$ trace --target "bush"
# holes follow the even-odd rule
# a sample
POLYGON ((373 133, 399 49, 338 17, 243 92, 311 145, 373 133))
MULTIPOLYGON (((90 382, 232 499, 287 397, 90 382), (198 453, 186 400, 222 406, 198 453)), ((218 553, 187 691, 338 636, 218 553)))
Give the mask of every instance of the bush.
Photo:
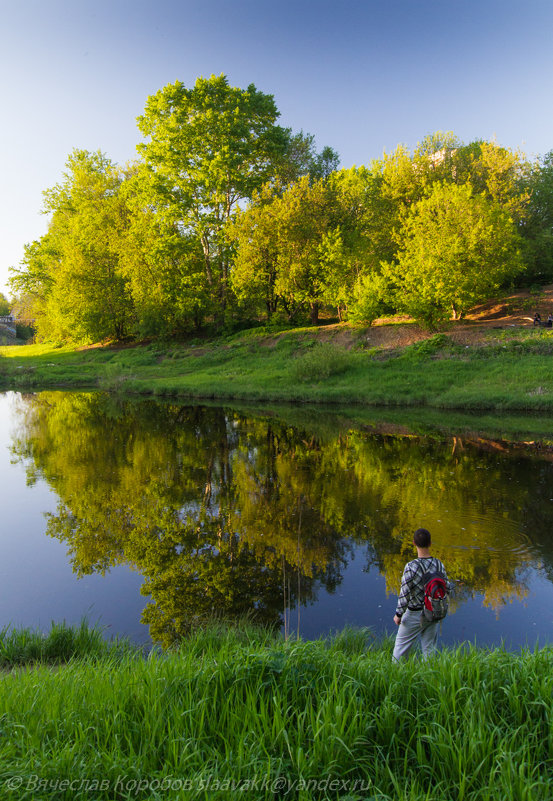
POLYGON ((433 336, 415 343, 405 349, 404 354, 406 357, 415 356, 425 357, 435 355, 436 353, 452 346, 452 344, 448 337, 442 333, 440 333, 433 336))
POLYGON ((366 323, 370 324, 384 313, 386 308, 386 297, 388 289, 388 285, 383 276, 375 273, 370 273, 357 280, 354 289, 354 299, 349 309, 348 317, 352 322, 366 323))
POLYGON ((18 323, 16 326, 16 335, 17 339, 22 340, 28 342, 34 338, 35 334, 35 330, 31 325, 27 325, 18 323))
POLYGON ((295 379, 301 381, 319 381, 344 372, 350 368, 354 361, 354 355, 342 347, 327 343, 318 343, 309 350, 296 358, 292 365, 292 372, 295 379))

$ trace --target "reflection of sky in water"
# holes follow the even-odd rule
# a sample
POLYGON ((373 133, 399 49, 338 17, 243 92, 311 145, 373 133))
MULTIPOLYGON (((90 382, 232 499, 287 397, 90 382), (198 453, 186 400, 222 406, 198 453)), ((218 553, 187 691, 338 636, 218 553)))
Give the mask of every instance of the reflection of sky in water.
MULTIPOLYGON (((65 544, 45 535, 47 512, 56 512, 57 498, 41 478, 32 486, 26 486, 26 464, 12 463, 10 451, 15 427, 13 410, 20 396, 9 393, 0 397, 0 496, 4 517, 1 539, 0 581, 2 588, 1 626, 8 624, 47 628, 52 620, 76 623, 85 615, 92 621, 108 626, 108 633, 127 635, 138 641, 147 640, 147 628, 139 623, 141 612, 147 601, 140 593, 143 577, 125 566, 113 567, 106 576, 89 575, 77 580, 67 559, 65 544)), ((448 644, 464 641, 475 641, 479 644, 498 645, 503 639, 509 647, 553 641, 553 586, 541 568, 541 554, 521 523, 509 518, 498 499, 494 507, 483 509, 479 498, 467 498, 463 508, 456 507, 451 516, 447 503, 439 503, 426 519, 420 520, 443 545, 446 567, 464 552, 484 550, 490 559, 510 564, 516 556, 521 565, 517 573, 519 597, 511 589, 502 598, 500 586, 495 596, 487 587, 486 595, 476 590, 465 590, 462 600, 443 624, 443 641, 448 644), (491 545, 486 535, 490 529, 501 532, 491 545)), ((340 569, 342 579, 330 593, 316 580, 315 601, 286 611, 286 628, 305 637, 316 637, 349 624, 370 627, 378 634, 395 632, 393 618, 396 596, 386 591, 386 581, 370 553, 370 546, 358 540, 345 550, 346 565, 340 569)), ((505 473, 506 493, 517 480, 511 466, 505 473)), ((287 569, 287 580, 297 585, 297 574, 293 567, 287 569)), ((448 486, 436 489, 436 497, 448 498, 448 486)), ((374 514, 386 513, 386 502, 383 498, 374 514)), ((189 511, 199 506, 192 500, 183 507, 189 511)), ((257 448, 245 451, 254 459, 258 457, 257 448)), ((213 485, 213 502, 215 507, 219 490, 213 485)))

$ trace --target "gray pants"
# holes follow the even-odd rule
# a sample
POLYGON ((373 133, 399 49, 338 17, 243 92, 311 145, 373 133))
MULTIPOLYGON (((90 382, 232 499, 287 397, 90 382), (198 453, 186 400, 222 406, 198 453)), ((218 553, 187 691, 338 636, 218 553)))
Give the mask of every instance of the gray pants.
POLYGON ((420 611, 416 611, 406 610, 402 618, 397 632, 393 654, 393 661, 398 661, 407 656, 412 647, 420 637, 423 656, 424 660, 433 653, 436 649, 438 630, 438 622, 429 622, 422 619, 420 611))

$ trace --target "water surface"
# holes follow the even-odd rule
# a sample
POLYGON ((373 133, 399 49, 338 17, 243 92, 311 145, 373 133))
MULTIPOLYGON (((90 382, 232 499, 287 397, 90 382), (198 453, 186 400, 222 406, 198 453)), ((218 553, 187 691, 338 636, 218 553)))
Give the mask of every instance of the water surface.
POLYGON ((194 625, 217 615, 232 619, 244 614, 310 639, 348 624, 370 626, 377 634, 392 633, 396 596, 404 563, 413 556, 412 531, 422 525, 433 533, 434 549, 458 584, 442 637, 447 644, 467 640, 493 646, 504 640, 509 647, 553 641, 553 465, 548 452, 536 453, 456 435, 426 437, 364 428, 332 414, 270 414, 215 407, 127 400, 98 393, 50 392, 24 396, 12 393, 1 396, 0 462, 4 519, 1 574, 3 593, 1 624, 48 627, 52 619, 78 622, 83 615, 141 643, 151 638, 168 645, 194 625))

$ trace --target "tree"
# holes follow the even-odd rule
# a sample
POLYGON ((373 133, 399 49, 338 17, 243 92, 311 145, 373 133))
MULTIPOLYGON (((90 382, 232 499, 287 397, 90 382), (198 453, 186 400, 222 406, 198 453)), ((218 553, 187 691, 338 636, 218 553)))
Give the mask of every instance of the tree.
POLYGON ((453 316, 458 318, 472 306, 487 297, 523 268, 520 251, 520 237, 509 213, 497 203, 481 195, 475 195, 469 185, 437 184, 429 196, 418 201, 411 210, 399 235, 401 244, 397 264, 388 266, 389 275, 396 288, 397 306, 432 328, 453 316))
POLYGON ((337 285, 333 279, 343 262, 343 245, 337 219, 334 194, 326 182, 322 180, 311 182, 306 176, 290 187, 275 203, 275 210, 279 232, 278 255, 278 269, 275 287, 292 315, 300 308, 308 307, 312 325, 317 325, 320 305, 325 302, 337 305, 332 295, 332 287, 337 285))
POLYGON ((185 332, 193 326, 199 328, 210 308, 209 290, 204 270, 202 250, 199 242, 192 232, 185 230, 173 219, 161 210, 149 204, 149 190, 154 177, 141 165, 135 165, 133 177, 121 187, 130 211, 129 224, 121 254, 121 269, 128 282, 134 305, 137 323, 137 333, 141 336, 161 336, 185 332))
POLYGON ((278 212, 278 199, 280 195, 280 183, 275 184, 266 183, 259 193, 255 193, 247 209, 243 210, 238 209, 227 229, 228 240, 234 247, 235 253, 230 275, 231 285, 239 303, 252 315, 265 313, 269 322, 284 299, 277 293, 276 286, 278 271, 279 233, 278 212))
POLYGON ((10 314, 10 304, 8 300, 4 294, 0 292, 0 316, 6 316, 10 314))
POLYGON ((316 153, 315 138, 312 134, 306 134, 302 131, 293 135, 290 129, 286 129, 287 140, 285 149, 275 164, 275 180, 283 189, 295 182, 305 175, 309 176, 311 180, 325 180, 338 168, 340 160, 338 153, 331 147, 325 146, 320 153, 316 153))
POLYGON ((456 183, 469 182, 475 193, 479 193, 499 204, 511 215, 516 223, 520 224, 525 218, 529 197, 529 182, 531 174, 531 166, 522 153, 502 147, 495 142, 477 141, 458 151, 455 155, 454 163, 456 183), (470 158, 463 163, 463 159, 468 151, 470 158), (463 172, 463 165, 467 175, 465 180, 463 172))
POLYGON ((20 294, 34 297, 33 309, 39 336, 43 338, 71 341, 95 341, 106 338, 123 338, 133 327, 133 308, 125 277, 121 273, 119 264, 124 233, 128 225, 128 211, 119 189, 125 177, 100 151, 93 153, 76 149, 68 158, 63 181, 44 193, 45 200, 44 211, 51 214, 47 235, 26 247, 21 269, 15 272, 11 287, 20 294))
POLYGON ((529 164, 522 153, 501 147, 495 142, 479 140, 463 145, 453 133, 439 131, 425 137, 417 146, 411 156, 406 146, 400 146, 391 154, 384 154, 383 159, 375 164, 382 176, 381 192, 388 205, 386 230, 393 232, 388 241, 393 242, 413 204, 430 195, 436 184, 470 185, 475 194, 480 194, 498 203, 509 212, 517 224, 523 219, 528 197, 529 164))
POLYGON ((553 281, 553 151, 549 151, 534 167, 529 183, 530 196, 528 204, 528 212, 522 228, 522 232, 525 242, 525 254, 528 260, 528 278, 537 281, 553 281))
POLYGON ((336 226, 333 194, 327 183, 321 180, 311 182, 308 176, 304 176, 281 193, 278 187, 265 187, 246 211, 238 215, 231 232, 237 248, 232 277, 233 286, 240 297, 247 297, 252 287, 258 300, 263 297, 269 313, 274 311, 278 303, 282 304, 291 320, 302 309, 309 309, 312 324, 317 324, 320 303, 331 301, 332 280, 337 268, 343 261, 340 233, 336 226))
POLYGON ((359 277, 354 286, 353 297, 350 305, 349 318, 355 322, 364 322, 370 324, 379 317, 383 315, 386 309, 386 305, 390 290, 385 275, 375 272, 371 272, 359 277))
POLYGON ((214 313, 221 320, 227 303, 230 253, 223 229, 238 204, 249 197, 274 175, 276 163, 286 151, 289 139, 287 131, 275 124, 279 115, 273 97, 258 91, 252 83, 244 90, 230 86, 226 77, 212 75, 209 79, 199 78, 191 90, 178 81, 168 85, 148 99, 144 114, 138 118, 138 127, 148 141, 138 145, 150 177, 145 191, 149 205, 182 231, 191 234, 201 247, 206 281, 209 288, 214 313))
POLYGON ((342 260, 339 268, 333 272, 332 283, 336 285, 333 294, 338 304, 339 317, 343 309, 349 319, 371 321, 386 309, 385 300, 385 282, 381 279, 382 263, 394 257, 395 245, 392 236, 395 211, 394 204, 383 194, 383 177, 378 163, 374 162, 368 167, 352 168, 333 173, 328 183, 334 193, 337 218, 342 244, 342 260))
MULTIPOLYGON (((24 246, 24 256, 18 268, 11 268, 10 286, 12 291, 18 300, 17 305, 23 309, 25 319, 41 326, 46 317, 46 306, 47 300, 53 280, 53 275, 57 261, 56 252, 50 236, 46 235, 24 246)), ((44 332, 48 331, 47 322, 44 326, 44 332)))

